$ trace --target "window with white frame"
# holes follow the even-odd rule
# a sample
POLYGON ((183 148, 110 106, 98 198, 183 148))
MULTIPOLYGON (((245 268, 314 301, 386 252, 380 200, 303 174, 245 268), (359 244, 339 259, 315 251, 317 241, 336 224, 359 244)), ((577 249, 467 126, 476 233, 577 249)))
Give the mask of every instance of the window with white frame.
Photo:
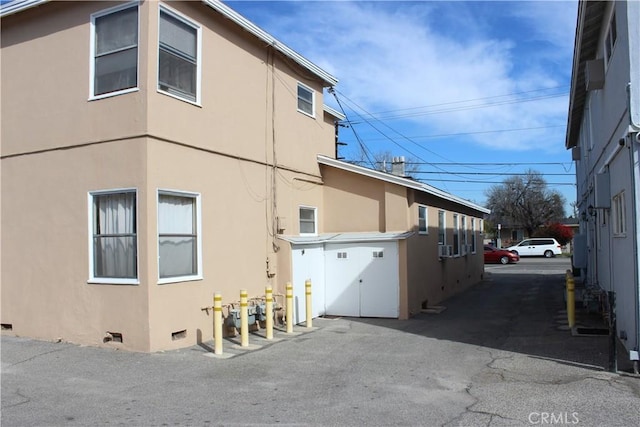
POLYGON ((200 54, 201 27, 162 5, 160 8, 159 29, 158 76, 158 91, 196 103, 200 103, 200 89, 199 85, 200 69, 200 54))
POLYGON ((428 234, 428 228, 427 207, 425 206, 419 205, 418 208, 418 228, 419 234, 428 234))
POLYGON ((613 234, 616 236, 624 236, 626 232, 625 200, 624 191, 614 196, 612 200, 612 210, 613 234))
POLYGON ((158 191, 158 267, 160 283, 197 279, 202 277, 201 231, 200 198, 199 194, 168 191, 158 191))
POLYGON ((446 245, 446 227, 445 212, 439 209, 438 214, 438 244, 441 245, 446 245))
POLYGON ((136 190, 131 188, 126 190, 119 190, 89 193, 90 239, 90 282, 136 284, 138 279, 137 258, 137 225, 136 190))
POLYGON ((476 253, 476 223, 475 218, 471 218, 471 251, 472 253, 476 253))
POLYGON ((453 247, 454 255, 459 255, 460 253, 460 249, 459 228, 459 218, 458 214, 453 214, 453 247))
POLYGON ((466 216, 462 215, 461 218, 462 246, 463 250, 462 252, 466 254, 467 252, 468 237, 467 233, 466 222, 466 216))
POLYGON ((301 235, 313 235, 317 234, 317 209, 314 207, 307 207, 301 206, 299 209, 299 227, 301 235))
POLYGON ((91 15, 91 76, 90 80, 91 84, 90 93, 92 97, 101 97, 129 91, 138 87, 138 2, 133 2, 91 15))
POLYGON ((607 63, 608 63, 611 57, 617 38, 616 16, 614 11, 611 18, 605 41, 605 55, 607 63))
POLYGON ((297 110, 311 116, 314 116, 314 110, 315 92, 310 88, 298 82, 297 91, 297 110))

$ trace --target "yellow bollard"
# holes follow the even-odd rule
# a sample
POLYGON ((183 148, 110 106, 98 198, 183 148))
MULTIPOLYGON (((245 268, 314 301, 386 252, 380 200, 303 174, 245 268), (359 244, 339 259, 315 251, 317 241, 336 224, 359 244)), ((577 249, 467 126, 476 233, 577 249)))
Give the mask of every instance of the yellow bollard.
POLYGON ((246 290, 240 290, 240 307, 241 329, 241 347, 249 347, 249 339, 248 334, 249 330, 248 323, 248 296, 246 290))
POLYGON ((311 287, 312 285, 310 280, 306 280, 305 283, 306 308, 306 328, 312 328, 312 294, 311 287))
POLYGON ((213 308, 214 314, 214 353, 218 355, 223 354, 223 348, 222 335, 223 331, 222 318, 222 296, 218 293, 214 293, 214 304, 213 308))
POLYGON ((293 314, 293 286, 289 281, 286 285, 286 333, 293 333, 293 321, 294 323, 293 314))
POLYGON ((567 270, 566 280, 567 294, 567 312, 569 328, 573 328, 575 325, 575 282, 572 274, 570 270, 567 270))
POLYGON ((267 286, 265 294, 266 294, 266 339, 269 340, 273 339, 273 294, 271 286, 267 286))

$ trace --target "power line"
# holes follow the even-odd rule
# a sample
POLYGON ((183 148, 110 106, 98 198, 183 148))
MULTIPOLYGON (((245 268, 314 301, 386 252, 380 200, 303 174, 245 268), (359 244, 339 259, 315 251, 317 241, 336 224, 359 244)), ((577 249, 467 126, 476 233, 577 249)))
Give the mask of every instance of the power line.
MULTIPOLYGON (((454 182, 458 183, 479 184, 499 184, 497 185, 503 184, 503 182, 491 181, 462 180, 444 179, 417 179, 417 181, 425 183, 436 182, 454 182)), ((545 183, 549 186, 576 186, 576 183, 566 183, 550 182, 545 183)))
MULTIPOLYGON (((454 175, 458 174, 467 175, 489 175, 512 176, 528 176, 528 173, 519 173, 497 172, 447 172, 454 175)), ((540 175, 549 176, 575 176, 575 174, 567 173, 543 173, 540 175)), ((412 171, 412 174, 440 174, 444 172, 430 171, 412 171)))

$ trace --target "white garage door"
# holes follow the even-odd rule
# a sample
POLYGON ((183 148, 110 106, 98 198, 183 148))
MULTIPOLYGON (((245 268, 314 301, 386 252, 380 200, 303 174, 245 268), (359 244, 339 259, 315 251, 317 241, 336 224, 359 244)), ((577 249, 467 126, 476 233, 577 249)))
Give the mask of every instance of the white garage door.
POLYGON ((347 243, 325 244, 325 294, 326 314, 357 317, 374 317, 397 318, 399 314, 399 283, 398 250, 397 241, 387 242, 347 243))
POLYGON ((294 303, 294 325, 306 321, 306 305, 305 284, 306 280, 311 280, 312 284, 312 317, 314 318, 325 314, 325 307, 324 244, 311 244, 309 245, 293 245, 292 250, 293 279, 294 303))

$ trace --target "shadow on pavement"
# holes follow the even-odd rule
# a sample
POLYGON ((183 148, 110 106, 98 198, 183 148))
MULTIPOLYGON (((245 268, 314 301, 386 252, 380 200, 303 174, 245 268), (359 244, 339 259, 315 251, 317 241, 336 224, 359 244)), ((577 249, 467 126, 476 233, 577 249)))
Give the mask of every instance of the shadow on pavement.
MULTIPOLYGON (((488 274, 487 279, 464 292, 441 303, 446 309, 438 314, 421 312, 408 320, 353 318, 353 321, 376 325, 436 339, 446 340, 525 354, 534 357, 554 360, 562 363, 607 370, 609 366, 609 337, 605 335, 572 336, 567 324, 564 274, 488 274)), ((595 313, 588 313, 577 303, 576 308, 576 324, 598 330, 607 327, 601 316, 595 313)), ((618 372, 633 372, 632 365, 623 346, 618 344, 618 372)))

